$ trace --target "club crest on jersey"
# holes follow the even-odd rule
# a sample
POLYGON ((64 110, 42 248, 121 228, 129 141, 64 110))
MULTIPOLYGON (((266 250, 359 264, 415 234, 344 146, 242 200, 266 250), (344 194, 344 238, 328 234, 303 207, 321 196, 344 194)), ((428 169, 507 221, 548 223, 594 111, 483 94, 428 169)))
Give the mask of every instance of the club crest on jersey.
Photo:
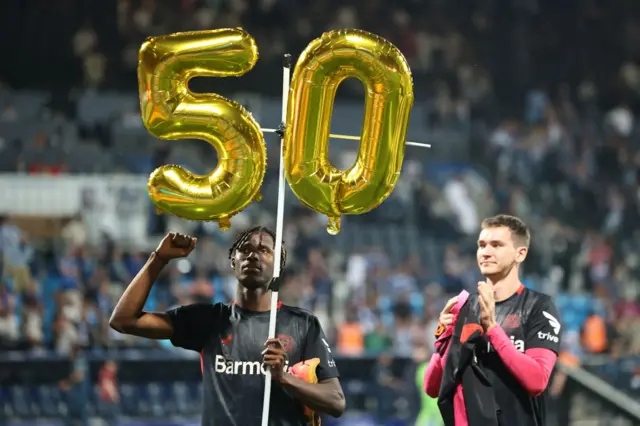
POLYGON ((291 336, 284 334, 279 334, 278 333, 277 338, 280 342, 287 353, 291 353, 294 352, 295 348, 295 342, 291 336))
POLYGON ((510 314, 505 317, 505 318, 503 322, 503 326, 504 328, 515 329, 519 328, 521 324, 520 316, 516 314, 510 314))

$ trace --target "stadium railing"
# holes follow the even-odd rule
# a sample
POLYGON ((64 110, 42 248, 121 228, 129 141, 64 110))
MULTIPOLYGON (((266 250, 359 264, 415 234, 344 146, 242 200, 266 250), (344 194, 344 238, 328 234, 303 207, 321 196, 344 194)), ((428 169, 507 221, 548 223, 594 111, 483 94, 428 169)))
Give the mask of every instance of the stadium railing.
POLYGON ((593 426, 605 425, 610 426, 625 426, 640 425, 640 403, 625 393, 595 375, 580 367, 571 367, 559 362, 557 370, 567 375, 566 386, 558 406, 564 413, 558 413, 561 417, 558 421, 558 425, 593 426))
MULTIPOLYGON (((93 391, 87 400, 92 416, 100 416, 102 411, 97 384, 98 372, 105 359, 117 359, 119 364, 119 380, 123 403, 121 409, 123 415, 133 418, 161 418, 167 416, 198 416, 201 387, 200 363, 197 358, 181 356, 171 351, 155 350, 132 350, 116 353, 89 356, 89 377, 93 391)), ((63 403, 56 384, 69 373, 70 361, 54 356, 31 357, 27 354, 10 356, 4 354, 0 359, 0 380, 3 384, 0 394, 0 420, 55 417, 63 403)), ((558 371, 566 374, 568 379, 564 390, 559 399, 551 401, 549 425, 566 426, 630 426, 640 424, 640 403, 584 369, 558 365, 558 371)), ((340 359, 343 384, 351 412, 367 413, 375 409, 375 370, 377 357, 372 356, 340 359)), ((399 378, 412 361, 405 358, 396 358, 392 366, 394 372, 399 378)), ((405 396, 397 394, 398 402, 405 396)))

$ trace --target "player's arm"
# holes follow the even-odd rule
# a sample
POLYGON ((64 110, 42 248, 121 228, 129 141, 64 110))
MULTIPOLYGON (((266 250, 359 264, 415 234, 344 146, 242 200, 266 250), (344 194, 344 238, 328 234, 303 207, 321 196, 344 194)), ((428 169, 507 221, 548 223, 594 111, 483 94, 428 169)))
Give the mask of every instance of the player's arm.
POLYGON ((525 345, 526 349, 524 353, 518 351, 502 328, 498 324, 487 332, 487 337, 507 368, 530 395, 535 396, 539 395, 547 388, 552 371, 556 361, 560 346, 560 331, 561 327, 557 311, 551 299, 546 296, 534 307, 525 324, 525 345))
POLYGON ((153 339, 169 339, 173 337, 174 331, 172 318, 166 313, 150 313, 143 310, 153 284, 158 278, 165 265, 172 259, 187 256, 195 247, 196 239, 175 233, 170 233, 163 239, 158 248, 128 286, 118 302, 110 318, 109 326, 118 332, 153 339))
POLYGON ((441 384, 443 372, 442 363, 442 359, 441 355, 436 351, 432 356, 430 361, 425 371, 423 385, 424 390, 426 394, 433 398, 438 397, 439 391, 441 384))
POLYGON ((442 320, 443 315, 447 312, 450 301, 440 315, 441 320, 435 333, 436 340, 435 345, 436 350, 432 356, 424 374, 423 385, 424 392, 432 398, 438 397, 443 374, 443 362, 446 358, 448 347, 450 343, 452 330, 455 324, 455 317, 451 318, 449 323, 444 324, 442 320))
POLYGON ((170 339, 174 333, 172 323, 168 315, 164 313, 151 313, 142 311, 153 285, 166 263, 153 253, 147 262, 130 283, 119 300, 111 316, 109 324, 111 328, 121 333, 153 339, 170 339))
POLYGON ((438 327, 435 333, 436 340, 435 345, 436 352, 433 355, 425 371, 424 378, 423 387, 426 394, 433 398, 438 396, 443 373, 442 360, 445 359, 448 347, 456 320, 462 304, 466 301, 466 295, 461 294, 449 300, 445 305, 439 316, 439 320, 438 327))
POLYGON ((333 378, 320 381, 317 384, 309 383, 293 375, 287 374, 282 378, 281 385, 284 387, 298 400, 303 404, 316 412, 328 414, 336 418, 340 417, 344 413, 346 406, 345 398, 338 378, 333 378))
POLYGON ((303 358, 308 360, 318 358, 319 362, 316 368, 316 375, 319 383, 310 383, 291 374, 285 374, 280 381, 282 386, 304 405, 314 411, 327 414, 338 418, 344 413, 346 406, 345 397, 339 379, 339 374, 328 343, 318 319, 313 317, 309 327, 303 353, 303 358))

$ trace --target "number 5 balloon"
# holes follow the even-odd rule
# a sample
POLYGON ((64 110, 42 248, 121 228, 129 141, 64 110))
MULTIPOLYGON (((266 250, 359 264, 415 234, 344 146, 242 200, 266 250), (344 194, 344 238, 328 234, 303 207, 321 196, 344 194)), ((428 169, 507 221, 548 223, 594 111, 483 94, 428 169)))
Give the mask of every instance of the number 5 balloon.
POLYGON ((266 145, 259 125, 242 106, 219 95, 192 93, 188 87, 188 81, 195 76, 218 77, 241 76, 253 68, 258 58, 258 50, 254 39, 241 29, 221 29, 221 30, 181 33, 148 39, 140 49, 138 72, 140 101, 143 122, 148 131, 157 138, 173 140, 190 138, 205 140, 215 148, 218 154, 218 166, 208 175, 196 175, 178 165, 165 165, 155 170, 148 180, 148 191, 151 199, 158 209, 189 220, 217 221, 221 229, 229 229, 230 217, 245 208, 250 202, 258 197, 266 167, 266 145))

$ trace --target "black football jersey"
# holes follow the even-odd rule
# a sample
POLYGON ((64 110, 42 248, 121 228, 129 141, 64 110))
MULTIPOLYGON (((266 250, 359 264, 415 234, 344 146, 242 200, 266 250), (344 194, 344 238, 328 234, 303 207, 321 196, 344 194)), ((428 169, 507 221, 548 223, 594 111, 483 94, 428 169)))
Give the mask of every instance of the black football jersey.
MULTIPOLYGON (((197 304, 179 307, 168 312, 173 322, 174 332, 171 342, 174 346, 200 352, 203 375, 203 397, 202 426, 260 426, 261 422, 265 377, 265 369, 262 363, 262 354, 268 334, 269 312, 255 312, 245 310, 234 304, 197 304)), ((339 376, 328 342, 316 316, 302 309, 279 304, 276 327, 276 335, 281 341, 288 354, 288 367, 308 359, 319 358, 320 362, 316 370, 319 381, 339 376)), ((307 424, 301 403, 288 394, 277 382, 272 384, 269 426, 298 426, 307 424)))
MULTIPOLYGON (((506 300, 496 303, 496 319, 509 337, 518 351, 523 352, 532 348, 541 348, 548 349, 558 354, 560 348, 561 326, 557 310, 550 296, 522 287, 515 294, 506 300)), ((509 371, 487 339, 483 336, 485 343, 476 348, 476 355, 493 386, 496 400, 500 410, 500 425, 537 426, 546 426, 546 390, 542 395, 531 397, 509 371)), ((469 303, 477 303, 477 294, 470 297, 469 303)))

